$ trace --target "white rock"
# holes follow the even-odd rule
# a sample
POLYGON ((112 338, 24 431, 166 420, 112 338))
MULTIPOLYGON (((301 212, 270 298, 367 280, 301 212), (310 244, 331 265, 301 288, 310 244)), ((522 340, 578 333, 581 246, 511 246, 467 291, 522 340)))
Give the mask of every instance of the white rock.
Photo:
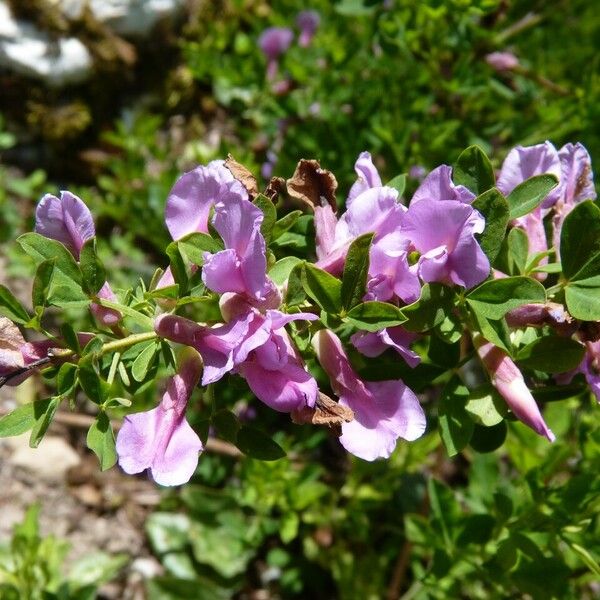
POLYGON ((91 74, 93 65, 91 55, 85 46, 76 38, 51 39, 49 35, 31 23, 25 21, 14 19, 6 3, 0 0, 0 65, 22 74, 40 79, 52 86, 61 86, 67 83, 74 83, 84 80, 91 74))
POLYGON ((53 0, 66 17, 73 19, 78 18, 87 4, 97 20, 106 24, 118 34, 140 36, 147 35, 158 20, 172 17, 181 11, 185 4, 185 0, 53 0))
POLYGON ((72 447, 60 437, 47 435, 36 449, 30 448, 28 444, 30 433, 9 439, 10 445, 14 450, 8 461, 15 467, 27 469, 46 480, 60 480, 64 478, 66 471, 80 463, 80 457, 72 447))

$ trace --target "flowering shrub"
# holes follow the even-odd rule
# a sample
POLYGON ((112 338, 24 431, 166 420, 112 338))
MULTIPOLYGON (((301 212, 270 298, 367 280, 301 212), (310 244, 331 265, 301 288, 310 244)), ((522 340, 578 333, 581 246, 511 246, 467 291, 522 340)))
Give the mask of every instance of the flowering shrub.
POLYGON ((341 211, 336 207, 337 178, 313 160, 301 160, 291 179, 273 178, 262 194, 251 172, 231 158, 195 168, 179 177, 166 201, 165 223, 174 241, 165 249, 170 265, 130 289, 113 291, 97 254, 93 217, 81 199, 68 192, 44 196, 37 207, 35 232, 22 235, 17 242, 38 266, 32 288, 32 311, 23 306, 4 285, 0 291, 0 384, 16 385, 37 371, 55 382, 52 397, 19 407, 0 421, 1 437, 31 431, 30 444, 38 445, 63 400, 76 401, 80 391, 97 406, 97 417, 87 435, 88 446, 96 453, 104 470, 118 462, 128 474, 146 471, 163 486, 184 484, 193 474, 211 426, 247 455, 267 460, 281 459, 285 451, 262 430, 243 424, 233 412, 219 407, 214 386, 225 378, 241 377, 255 396, 273 410, 289 414, 295 423, 327 427, 350 453, 368 461, 389 457, 399 442, 419 439, 437 411, 440 434, 450 456, 468 446, 486 453, 505 442, 507 420, 517 419, 551 442, 555 439, 539 408, 542 403, 584 393, 587 386, 599 399, 598 326, 600 319, 600 209, 596 203, 589 155, 581 144, 568 144, 558 151, 549 143, 513 149, 506 158, 497 179, 485 154, 475 145, 462 152, 454 166, 442 165, 427 175, 408 203, 404 198, 404 174, 384 185, 367 151, 360 154, 355 165, 357 176, 341 211), (89 308, 96 324, 90 332, 75 332, 67 320, 54 330, 46 325, 57 317, 57 309, 89 308), (136 394, 161 373, 169 377, 162 401, 150 411, 135 411, 136 394), (203 420, 195 429, 186 421, 186 407, 200 382, 203 420), (115 440, 109 416, 133 405, 115 440), (421 403, 416 394, 428 388, 441 391, 438 402, 421 403), (36 340, 26 341, 17 325, 36 334, 36 340))

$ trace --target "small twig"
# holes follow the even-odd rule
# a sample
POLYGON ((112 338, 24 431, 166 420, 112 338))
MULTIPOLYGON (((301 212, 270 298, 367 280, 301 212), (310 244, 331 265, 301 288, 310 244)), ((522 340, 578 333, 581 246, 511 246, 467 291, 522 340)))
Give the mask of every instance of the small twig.
MULTIPOLYGON (((87 429, 94 423, 95 419, 93 416, 77 413, 69 413, 60 411, 55 414, 54 420, 58 423, 71 427, 87 429)), ((241 451, 232 444, 216 438, 209 438, 205 446, 205 450, 214 453, 233 457, 237 458, 242 456, 241 451)), ((114 431, 118 431, 121 428, 122 422, 112 420, 111 425, 114 431)), ((0 409, 0 417, 12 412, 4 409, 0 409)))
POLYGON ((496 43, 503 43, 509 38, 525 30, 538 24, 543 18, 540 14, 529 12, 522 18, 507 28, 503 31, 496 35, 496 43))
POLYGON ((410 555, 412 548, 412 544, 407 539, 403 545, 397 559, 387 593, 387 600, 398 600, 409 564, 410 555))

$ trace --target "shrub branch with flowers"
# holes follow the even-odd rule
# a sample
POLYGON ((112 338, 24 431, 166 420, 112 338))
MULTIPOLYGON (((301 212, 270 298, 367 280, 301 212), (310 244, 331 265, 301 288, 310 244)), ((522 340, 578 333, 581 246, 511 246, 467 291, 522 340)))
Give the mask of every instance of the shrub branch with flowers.
POLYGON ((600 210, 594 189, 589 155, 581 144, 568 144, 559 150, 547 143, 510 150, 497 178, 486 155, 475 145, 463 151, 453 167, 444 164, 430 172, 408 202, 403 174, 384 184, 368 152, 361 153, 354 166, 357 176, 341 211, 336 205, 337 178, 314 160, 301 160, 291 179, 273 178, 262 194, 252 174, 230 157, 189 171, 177 180, 166 201, 165 222, 173 241, 165 250, 169 266, 126 290, 113 290, 97 253, 93 218, 83 201, 70 192, 44 196, 37 207, 35 231, 16 240, 36 265, 30 311, 3 285, 0 291, 0 385, 17 385, 38 370, 54 384, 51 397, 18 407, 0 420, 0 437, 31 431, 30 444, 37 447, 63 401, 74 409, 81 392, 98 407, 86 440, 105 470, 117 462, 126 473, 148 472, 161 485, 181 485, 192 477, 212 426, 244 453, 265 460, 279 459, 285 452, 267 433, 242 423, 232 412, 219 410, 214 384, 228 377, 241 377, 255 396, 273 410, 288 414, 295 423, 329 428, 348 452, 367 461, 389 457, 400 440, 417 440, 427 428, 427 414, 438 416, 439 432, 450 456, 469 445, 482 453, 501 446, 507 434, 506 420, 518 419, 551 442, 555 439, 543 416, 543 403, 572 397, 589 389, 600 401, 600 210), (136 411, 136 396, 161 373, 170 374, 161 400, 152 410, 136 411), (90 309, 96 325, 91 331, 76 331, 57 309, 90 309), (186 418, 186 407, 200 385, 203 417, 193 428, 186 418), (115 440, 110 418, 130 408, 115 440), (428 389, 440 390, 439 400, 422 402, 417 395, 428 389))

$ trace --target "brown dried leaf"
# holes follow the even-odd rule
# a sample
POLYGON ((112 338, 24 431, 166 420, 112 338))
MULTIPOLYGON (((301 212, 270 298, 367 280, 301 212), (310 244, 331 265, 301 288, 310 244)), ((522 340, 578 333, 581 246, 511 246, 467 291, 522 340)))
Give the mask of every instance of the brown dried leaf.
POLYGON ((24 360, 20 348, 25 342, 18 327, 9 319, 5 317, 0 317, 0 365, 4 370, 17 369, 24 366, 24 360))
POLYGON ((248 192, 252 200, 259 194, 257 181, 250 171, 244 166, 236 161, 230 153, 228 156, 223 165, 231 172, 235 179, 241 182, 242 184, 248 192))
POLYGON ((298 424, 305 424, 324 425, 331 428, 339 428, 344 423, 351 422, 354 418, 354 414, 351 409, 338 403, 320 391, 314 408, 304 407, 291 413, 292 421, 298 424))
POLYGON ((287 180, 287 188, 290 195, 300 200, 312 208, 323 205, 325 202, 329 203, 335 212, 337 208, 335 197, 335 193, 338 185, 335 176, 330 171, 321 168, 319 162, 315 160, 300 159, 292 178, 287 180))
POLYGON ((275 203, 278 196, 286 190, 286 183, 284 179, 280 177, 273 177, 270 181, 264 193, 265 196, 275 203))

